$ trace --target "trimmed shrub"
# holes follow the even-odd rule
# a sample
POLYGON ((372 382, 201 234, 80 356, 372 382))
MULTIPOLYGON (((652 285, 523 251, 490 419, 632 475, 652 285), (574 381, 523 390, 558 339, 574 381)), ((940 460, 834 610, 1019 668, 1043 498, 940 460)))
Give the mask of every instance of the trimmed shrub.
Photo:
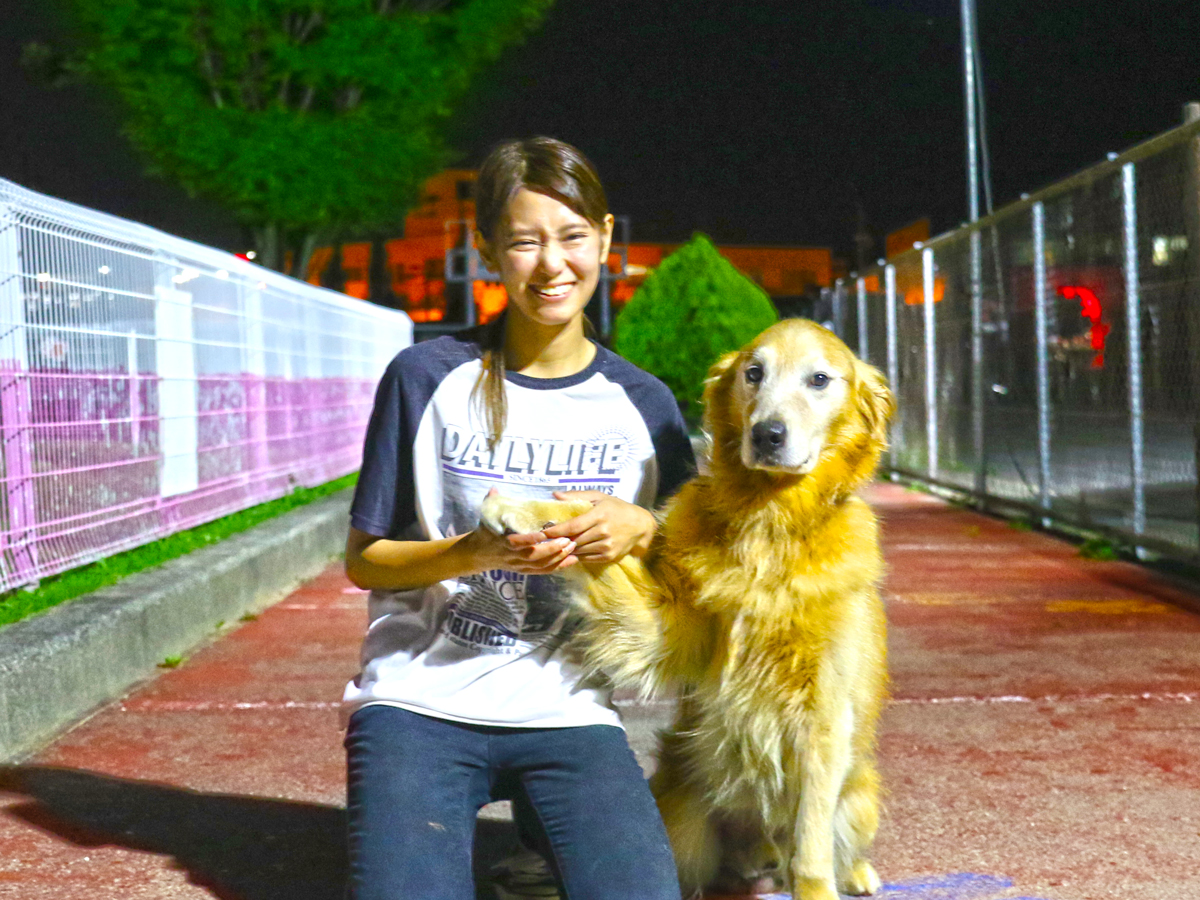
POLYGON ((661 379, 672 391, 690 424, 700 422, 703 381, 710 366, 724 353, 738 349, 779 318, 776 310, 767 294, 726 260, 706 236, 697 232, 689 242, 670 255, 646 279, 616 318, 614 349, 625 358, 661 379))

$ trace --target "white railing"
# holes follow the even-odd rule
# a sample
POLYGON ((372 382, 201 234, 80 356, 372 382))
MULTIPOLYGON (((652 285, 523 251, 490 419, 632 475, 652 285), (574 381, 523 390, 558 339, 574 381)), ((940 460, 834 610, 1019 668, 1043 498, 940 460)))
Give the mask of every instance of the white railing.
POLYGON ((267 271, 236 256, 27 190, 0 178, 0 593, 288 493, 294 487, 323 483, 356 470, 375 385, 391 357, 413 339, 408 316, 267 271))

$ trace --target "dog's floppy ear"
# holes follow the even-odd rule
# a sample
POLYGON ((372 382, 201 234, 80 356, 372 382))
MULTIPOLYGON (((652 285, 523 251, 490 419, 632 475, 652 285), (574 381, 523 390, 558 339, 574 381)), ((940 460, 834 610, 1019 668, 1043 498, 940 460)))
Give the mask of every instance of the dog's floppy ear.
POLYGON ((713 385, 728 373, 737 364, 742 351, 731 351, 722 355, 710 368, 705 380, 705 394, 712 390, 713 385))
POLYGON ((856 359, 854 364, 855 376, 855 403, 872 438, 881 444, 886 444, 887 425, 895 411, 895 400, 884 376, 876 367, 856 359))
POLYGON ((710 368, 704 383, 703 398, 704 414, 702 426, 704 431, 712 437, 717 422, 728 419, 728 383, 732 372, 737 368, 741 355, 741 351, 730 351, 721 356, 710 368))
POLYGON ((717 392, 722 382, 727 380, 730 373, 737 365, 741 356, 741 351, 731 351, 722 355, 710 368, 704 382, 703 401, 706 409, 711 409, 717 392))

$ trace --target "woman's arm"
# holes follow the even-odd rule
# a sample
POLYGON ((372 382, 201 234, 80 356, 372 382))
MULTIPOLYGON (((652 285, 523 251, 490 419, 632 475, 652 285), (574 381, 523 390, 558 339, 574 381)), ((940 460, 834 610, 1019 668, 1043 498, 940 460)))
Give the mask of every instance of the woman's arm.
POLYGON ((402 590, 417 589, 445 580, 498 568, 529 574, 548 574, 573 562, 574 542, 566 537, 549 539, 543 534, 498 536, 482 528, 459 536, 429 541, 409 541, 389 540, 351 528, 346 546, 345 567, 350 581, 362 589, 402 590))

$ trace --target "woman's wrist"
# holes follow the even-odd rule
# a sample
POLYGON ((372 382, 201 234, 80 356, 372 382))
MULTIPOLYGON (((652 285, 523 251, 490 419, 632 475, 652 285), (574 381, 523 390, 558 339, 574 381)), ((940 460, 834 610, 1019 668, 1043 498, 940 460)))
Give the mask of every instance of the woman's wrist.
POLYGON ((657 519, 651 511, 647 510, 642 507, 638 507, 644 514, 646 520, 646 524, 641 535, 634 544, 630 551, 632 555, 640 557, 648 551, 652 543, 658 527, 658 523, 657 519))
POLYGON ((492 568, 486 556, 479 531, 477 530, 462 534, 447 550, 447 564, 454 574, 448 577, 460 577, 477 574, 492 568))

